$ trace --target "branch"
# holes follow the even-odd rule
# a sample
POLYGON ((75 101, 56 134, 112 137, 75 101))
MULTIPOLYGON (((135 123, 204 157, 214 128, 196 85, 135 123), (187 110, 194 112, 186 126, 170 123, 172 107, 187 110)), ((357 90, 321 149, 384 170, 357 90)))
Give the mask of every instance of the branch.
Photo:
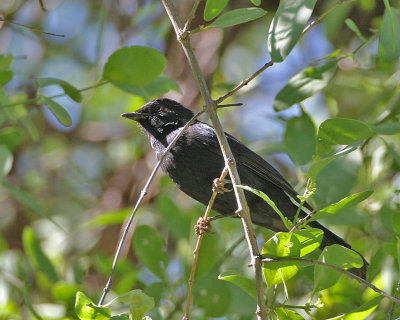
POLYGON ((378 288, 371 283, 356 275, 348 271, 331 264, 316 260, 309 259, 295 258, 289 258, 284 257, 280 258, 266 258, 262 259, 262 263, 277 262, 287 261, 290 262, 302 262, 315 265, 321 265, 335 270, 352 278, 353 278, 367 286, 376 292, 396 303, 400 305, 400 300, 392 296, 378 288))
POLYGON ((179 133, 170 143, 161 157, 154 168, 140 194, 140 196, 136 203, 132 212, 125 226, 115 254, 109 278, 106 285, 103 290, 103 293, 99 301, 98 306, 102 305, 107 294, 110 289, 113 277, 116 267, 122 248, 124 242, 130 227, 137 211, 143 199, 147 193, 150 185, 153 179, 161 164, 164 160, 169 152, 173 147, 177 141, 183 134, 187 129, 204 111, 200 111, 191 118, 185 125, 179 133))
POLYGON ((255 277, 255 281, 258 299, 257 304, 257 319, 265 319, 267 314, 264 303, 264 286, 262 274, 262 267, 261 258, 257 243, 253 225, 252 224, 249 210, 243 190, 236 186, 241 184, 240 178, 237 169, 235 160, 228 143, 221 124, 215 111, 217 103, 211 97, 203 74, 199 66, 190 43, 189 33, 184 33, 182 24, 174 6, 170 0, 161 0, 174 28, 177 38, 183 49, 190 65, 199 88, 199 90, 205 103, 205 110, 209 116, 215 130, 221 149, 224 158, 225 164, 228 168, 237 202, 238 206, 237 214, 239 215, 242 221, 252 260, 254 267, 255 277))
MULTIPOLYGON (((188 290, 186 306, 185 314, 183 318, 185 320, 189 320, 190 305, 192 290, 194 282, 196 269, 202 241, 205 231, 200 229, 196 247, 194 251, 194 257, 191 272, 188 283, 189 283, 188 290)), ((219 191, 215 190, 212 195, 207 207, 204 215, 202 219, 206 223, 207 223, 209 215, 213 205, 218 192, 219 191)), ((225 167, 219 179, 221 181, 223 181, 228 173, 227 167, 225 167)))

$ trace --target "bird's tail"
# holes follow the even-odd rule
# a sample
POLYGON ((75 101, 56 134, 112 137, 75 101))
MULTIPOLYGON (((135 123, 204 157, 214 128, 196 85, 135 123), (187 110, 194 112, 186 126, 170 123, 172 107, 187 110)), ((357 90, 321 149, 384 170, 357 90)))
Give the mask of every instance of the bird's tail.
POLYGON ((365 280, 366 279, 367 271, 369 265, 365 258, 358 252, 352 248, 349 244, 340 237, 323 226, 317 222, 312 222, 308 224, 312 227, 318 228, 322 230, 323 230, 324 234, 323 240, 321 244, 322 249, 327 246, 335 244, 338 244, 345 247, 350 249, 358 254, 362 259, 364 264, 361 268, 355 268, 348 270, 352 273, 360 277, 365 280))

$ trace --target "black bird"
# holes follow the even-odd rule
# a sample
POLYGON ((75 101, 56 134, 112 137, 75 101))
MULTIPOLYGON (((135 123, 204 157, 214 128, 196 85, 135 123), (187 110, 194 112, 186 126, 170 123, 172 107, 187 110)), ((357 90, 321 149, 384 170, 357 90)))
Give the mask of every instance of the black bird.
MULTIPOLYGON (((179 139, 161 165, 163 170, 183 192, 200 202, 207 205, 212 194, 212 186, 214 179, 219 177, 224 167, 224 161, 214 128, 203 122, 196 120, 179 139)), ((293 221, 298 207, 293 202, 298 194, 279 172, 260 156, 252 151, 231 135, 225 133, 231 149, 236 161, 241 183, 266 193, 286 217, 293 221)), ((120 115, 136 121, 143 127, 159 160, 169 144, 182 128, 193 116, 193 112, 173 100, 164 98, 150 101, 135 112, 120 115)), ((245 191, 246 197, 251 214, 251 218, 254 223, 277 232, 288 231, 278 215, 264 200, 250 192, 245 191)), ((218 195, 213 206, 214 210, 223 215, 232 215, 237 209, 237 203, 233 192, 227 192, 218 195)), ((338 244, 351 249, 350 245, 341 238, 317 222, 309 222, 310 226, 324 231, 322 247, 334 244, 338 244)), ((307 209, 312 210, 311 206, 306 203, 300 216, 305 217, 307 209)), ((364 263, 363 269, 358 271, 364 278, 367 264, 363 257, 364 263)))

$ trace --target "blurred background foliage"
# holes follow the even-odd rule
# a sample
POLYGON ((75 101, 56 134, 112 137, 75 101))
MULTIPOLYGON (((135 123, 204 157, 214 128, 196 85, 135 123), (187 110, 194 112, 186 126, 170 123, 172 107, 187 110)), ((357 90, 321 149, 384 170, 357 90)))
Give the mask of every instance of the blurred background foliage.
MULTIPOLYGON (((0 319, 44 319, 75 318, 74 305, 76 290, 82 290, 96 302, 99 298, 106 281, 123 224, 155 163, 155 157, 146 139, 137 126, 119 117, 121 113, 136 110, 152 96, 132 94, 100 81, 104 65, 111 53, 123 46, 142 45, 154 48, 164 53, 168 61, 165 73, 180 87, 166 94, 194 110, 199 110, 201 103, 195 82, 160 2, 155 0, 117 1, 62 0, 48 1, 7 0, 0 3, 0 215, 0 319), (66 95, 59 85, 40 87, 40 94, 53 99, 69 112, 71 123, 68 127, 61 124, 38 96, 39 78, 55 78, 63 80, 82 90, 81 99, 66 95)), ((219 114, 226 131, 232 133, 276 166, 302 195, 312 154, 305 158, 288 157, 288 137, 297 136, 298 155, 308 140, 308 131, 292 122, 301 119, 316 128, 326 119, 337 117, 357 119, 369 124, 399 123, 400 102, 398 58, 387 59, 379 48, 385 8, 383 1, 359 0, 341 5, 305 36, 283 63, 274 65, 228 101, 244 103, 243 107, 220 110, 219 114), (272 107, 275 96, 291 77, 314 62, 332 53, 337 56, 352 55, 339 61, 337 74, 325 89, 299 105, 278 113, 272 107), (353 22, 359 29, 351 28, 353 22)), ((356 192, 374 189, 374 194, 360 205, 326 219, 324 223, 347 240, 371 262, 369 279, 387 291, 394 293, 399 279, 400 191, 400 140, 396 130, 390 134, 371 136, 355 151, 335 160, 322 170, 317 179, 317 192, 310 202, 318 208, 356 192)), ((148 313, 154 319, 177 319, 181 318, 196 237, 192 227, 205 209, 177 189, 166 177, 159 173, 152 185, 130 233, 122 254, 109 298, 133 289, 141 289, 155 300, 155 308, 148 313)), ((200 256, 195 289, 193 319, 219 318, 252 319, 255 308, 255 300, 236 286, 216 278, 222 271, 235 270, 251 277, 252 273, 247 266, 249 257, 240 220, 223 219, 212 224, 216 234, 206 235, 200 256)), ((261 7, 269 12, 262 19, 227 29, 213 29, 193 35, 192 40, 200 65, 212 89, 212 96, 216 99, 270 60, 267 48, 268 27, 278 6, 278 1, 262 1, 261 7)), ((343 277, 336 285, 319 293, 324 305, 313 312, 317 319, 325 319, 351 311, 372 297, 371 292, 352 280, 343 277)), ((312 268, 303 268, 299 274, 286 283, 291 305, 305 305, 312 287, 312 268)), ((387 314, 395 311, 390 302, 384 299, 373 314, 373 319, 387 319, 387 314)), ((318 1, 312 17, 318 17, 337 1, 318 1)), ((192 1, 176 1, 181 16, 186 17, 191 8, 192 1)), ((252 6, 250 0, 230 1, 226 10, 252 6)), ((256 229, 261 245, 272 235, 268 230, 256 229)), ((192 27, 207 24, 198 13, 192 27)), ((390 1, 394 13, 398 16, 399 2, 390 1)), ((283 299, 283 288, 277 288, 277 295, 283 299)), ((399 44, 399 31, 392 43, 399 44)), ((204 11, 205 1, 200 4, 199 12, 204 11)))

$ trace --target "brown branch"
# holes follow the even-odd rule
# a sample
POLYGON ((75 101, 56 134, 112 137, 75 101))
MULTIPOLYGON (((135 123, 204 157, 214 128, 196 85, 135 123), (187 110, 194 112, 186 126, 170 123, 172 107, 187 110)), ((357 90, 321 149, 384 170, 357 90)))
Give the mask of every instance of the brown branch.
POLYGON ((241 218, 254 267, 255 277, 255 281, 258 299, 257 304, 257 319, 266 319, 266 311, 264 303, 264 286, 262 272, 262 266, 260 252, 257 243, 253 225, 252 224, 249 210, 243 190, 236 187, 241 184, 240 178, 237 169, 235 160, 228 143, 221 124, 215 111, 217 103, 212 99, 203 74, 200 68, 190 43, 189 33, 184 33, 182 24, 174 6, 170 0, 161 0, 174 28, 178 41, 181 45, 184 51, 192 70, 200 92, 205 103, 205 110, 209 116, 215 130, 221 149, 224 159, 225 164, 228 168, 237 202, 238 208, 237 213, 241 218))
MULTIPOLYGON (((185 320, 189 320, 190 305, 192 290, 194 283, 196 268, 201 245, 204 234, 204 230, 201 231, 198 237, 196 247, 193 253, 194 257, 191 272, 188 283, 189 283, 188 290, 185 314, 183 318, 185 320)), ((216 189, 213 193, 207 207, 204 215, 202 219, 206 222, 208 218, 216 197, 218 193, 216 189)), ((228 173, 228 169, 225 167, 219 179, 221 181, 223 181, 228 173)))
POLYGON ((316 260, 299 258, 289 258, 283 257, 281 258, 266 258, 262 259, 262 263, 279 262, 285 261, 292 262, 302 262, 315 265, 321 265, 335 270, 352 278, 353 278, 367 286, 376 292, 396 303, 400 305, 400 300, 392 296, 378 288, 371 283, 356 275, 348 271, 331 264, 316 260))

